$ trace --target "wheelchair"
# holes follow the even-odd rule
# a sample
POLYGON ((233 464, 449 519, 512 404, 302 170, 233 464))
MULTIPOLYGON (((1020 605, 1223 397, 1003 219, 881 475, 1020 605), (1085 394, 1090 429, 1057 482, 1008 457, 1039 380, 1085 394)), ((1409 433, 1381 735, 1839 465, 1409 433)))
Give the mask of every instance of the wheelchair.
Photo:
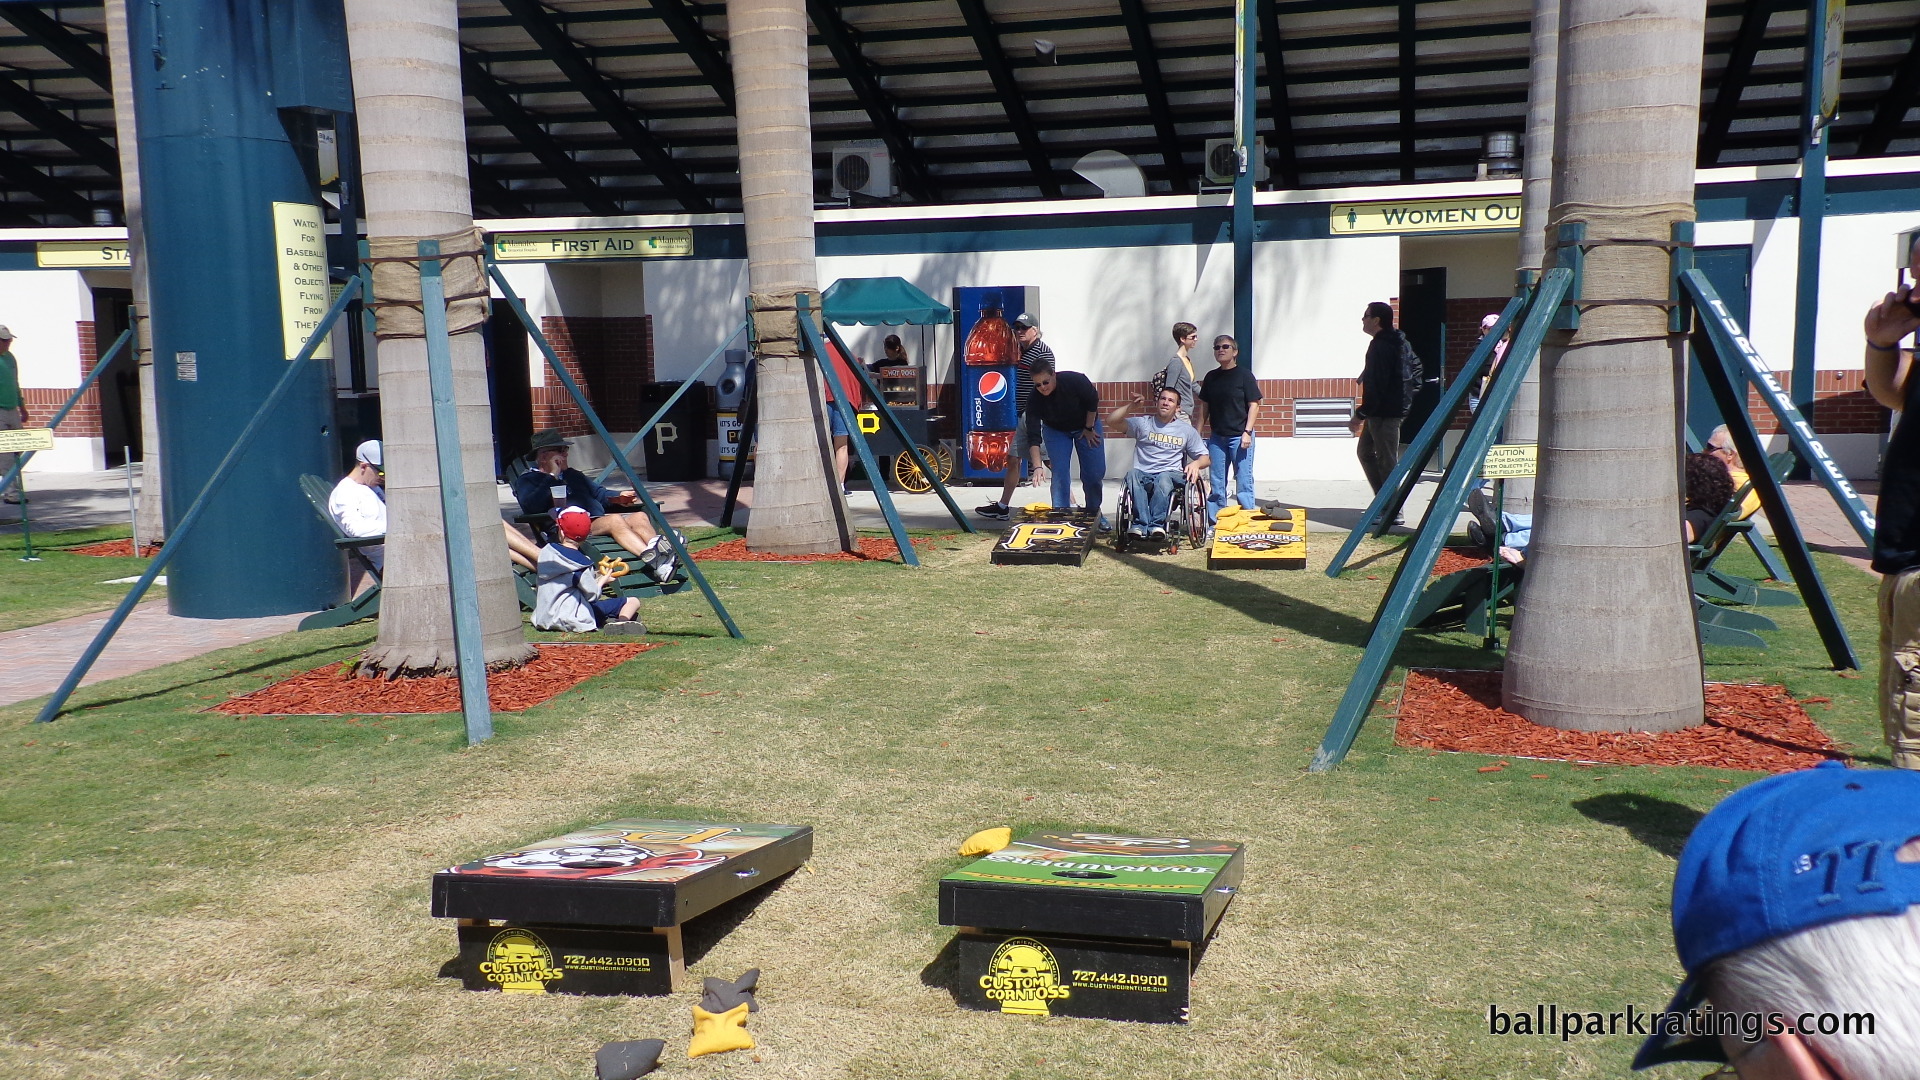
POLYGON ((1184 483, 1174 491, 1167 517, 1167 535, 1159 537, 1140 537, 1129 533, 1141 516, 1133 504, 1130 488, 1123 483, 1112 538, 1115 550, 1123 553, 1131 550, 1177 554, 1183 545, 1196 548, 1202 546, 1208 527, 1206 508, 1208 492, 1206 479, 1184 483))

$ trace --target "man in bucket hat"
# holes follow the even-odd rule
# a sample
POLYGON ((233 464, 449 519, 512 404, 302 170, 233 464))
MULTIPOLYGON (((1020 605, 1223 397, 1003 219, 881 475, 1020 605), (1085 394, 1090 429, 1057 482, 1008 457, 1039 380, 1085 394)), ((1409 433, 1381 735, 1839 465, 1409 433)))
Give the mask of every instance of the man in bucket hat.
POLYGON ((570 444, 557 430, 549 429, 536 433, 531 443, 534 467, 513 480, 511 487, 524 514, 554 513, 570 505, 584 509, 592 519, 591 534, 609 537, 616 544, 640 558, 651 576, 660 581, 667 581, 675 571, 672 546, 659 536, 644 512, 630 513, 615 512, 638 504, 637 496, 630 490, 617 492, 595 483, 568 464, 570 444))
POLYGON ((1730 795, 1699 823, 1681 855, 1674 888, 1672 922, 1686 979, 1632 1063, 1636 1069, 1671 1061, 1725 1062, 1722 1073, 1747 1079, 1906 1080, 1920 1075, 1920 774, 1904 770, 1855 770, 1829 761, 1815 768, 1764 779, 1730 795))

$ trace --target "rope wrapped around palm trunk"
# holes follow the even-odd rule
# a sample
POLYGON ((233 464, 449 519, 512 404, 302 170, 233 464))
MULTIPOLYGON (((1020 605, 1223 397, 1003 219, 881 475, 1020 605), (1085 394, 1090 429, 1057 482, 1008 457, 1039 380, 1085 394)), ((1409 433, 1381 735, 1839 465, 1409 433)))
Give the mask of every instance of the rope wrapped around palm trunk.
MULTIPOLYGON (((1547 236, 1556 236, 1558 224, 1576 222, 1585 224, 1585 235, 1576 245, 1587 250, 1581 267, 1580 294, 1568 302, 1581 312, 1580 327, 1572 339, 1581 346, 1679 337, 1668 326, 1669 313, 1675 302, 1667 293, 1670 287, 1672 250, 1679 245, 1672 240, 1672 223, 1694 219, 1694 207, 1675 203, 1633 208, 1564 202, 1555 207, 1556 219, 1547 236), (1662 282, 1660 294, 1641 296, 1649 279, 1662 282)), ((1550 263, 1558 265, 1557 254, 1550 263)))
POLYGON ((421 298, 418 243, 429 239, 439 241, 442 276, 447 299, 447 321, 449 335, 477 330, 487 319, 489 293, 484 258, 484 239, 478 227, 436 237, 398 237, 370 238, 368 262, 372 267, 374 301, 369 304, 376 314, 376 336, 381 340, 425 337, 425 324, 421 298))

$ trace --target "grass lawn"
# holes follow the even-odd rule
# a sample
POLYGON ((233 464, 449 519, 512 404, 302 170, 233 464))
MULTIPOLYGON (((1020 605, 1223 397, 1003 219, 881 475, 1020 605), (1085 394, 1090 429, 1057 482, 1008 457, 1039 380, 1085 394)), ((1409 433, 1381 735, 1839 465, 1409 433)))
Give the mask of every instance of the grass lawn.
MULTIPOLYGON (((347 656, 371 639, 370 626, 286 636, 80 691, 67 719, 32 727, 33 702, 0 711, 0 919, 16 944, 0 981, 0 1074, 12 1078, 576 1078, 591 1075, 591 1053, 603 1040, 662 1036, 670 1045, 660 1074, 789 1078, 1569 1078, 1626 1076, 1633 1038, 1489 1036, 1487 1008, 1658 1009, 1678 979, 1665 916, 1676 851, 1698 814, 1757 775, 1692 768, 1579 767, 1529 762, 1483 775, 1484 758, 1394 748, 1386 709, 1375 711, 1345 765, 1327 776, 1302 772, 1349 677, 1396 557, 1376 542, 1341 581, 1314 572, 1207 572, 1202 557, 1093 556, 1084 568, 991 568, 983 537, 940 542, 918 572, 890 564, 704 564, 750 640, 730 642, 696 596, 649 602, 644 617, 669 643, 541 708, 497 717, 494 741, 464 749, 457 717, 237 718, 195 710, 289 673, 347 656), (816 856, 693 962, 695 976, 763 968, 755 1052, 685 1060, 690 992, 665 999, 473 994, 435 973, 453 954, 453 928, 428 916, 428 876, 448 865, 607 818, 679 811, 815 826, 816 856), (951 934, 935 923, 935 884, 967 833, 994 824, 1079 826, 1238 839, 1248 843, 1247 878, 1195 977, 1193 1023, 1178 1027, 965 1012, 922 976, 951 934)), ((1776 608, 1786 627, 1770 652, 1712 654, 1713 678, 1784 682, 1839 739, 1882 764, 1870 679, 1829 672, 1804 611, 1776 608)), ((1857 646, 1872 657, 1872 581, 1822 556, 1857 646)), ((1421 665, 1489 666, 1491 655, 1456 633, 1411 638, 1400 659, 1421 665)), ((1653 1070, 1655 1080, 1698 1076, 1695 1066, 1653 1070)), ((1338 538, 1315 536, 1317 567, 1338 538)))
MULTIPOLYGON (((78 555, 64 549, 105 540, 129 538, 127 527, 108 527, 33 533, 33 550, 38 562, 24 563, 25 541, 19 533, 0 534, 0 630, 8 630, 113 608, 125 595, 131 584, 104 584, 114 579, 139 576, 149 564, 147 559, 78 555)), ((164 599, 166 587, 157 585, 146 594, 151 599, 164 599)))

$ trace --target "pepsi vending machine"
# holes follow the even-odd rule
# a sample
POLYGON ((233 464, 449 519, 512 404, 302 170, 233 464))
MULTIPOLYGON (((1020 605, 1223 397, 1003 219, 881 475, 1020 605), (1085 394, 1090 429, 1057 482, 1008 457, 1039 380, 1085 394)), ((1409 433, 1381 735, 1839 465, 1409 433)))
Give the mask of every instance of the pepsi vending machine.
POLYGON ((959 381, 961 447, 960 476, 966 480, 1000 480, 1012 460, 1013 434, 1017 419, 1015 372, 1020 352, 1012 323, 1022 313, 1032 312, 1037 316, 1037 288, 1021 286, 1002 287, 958 287, 953 291, 956 316, 956 369, 959 381))

